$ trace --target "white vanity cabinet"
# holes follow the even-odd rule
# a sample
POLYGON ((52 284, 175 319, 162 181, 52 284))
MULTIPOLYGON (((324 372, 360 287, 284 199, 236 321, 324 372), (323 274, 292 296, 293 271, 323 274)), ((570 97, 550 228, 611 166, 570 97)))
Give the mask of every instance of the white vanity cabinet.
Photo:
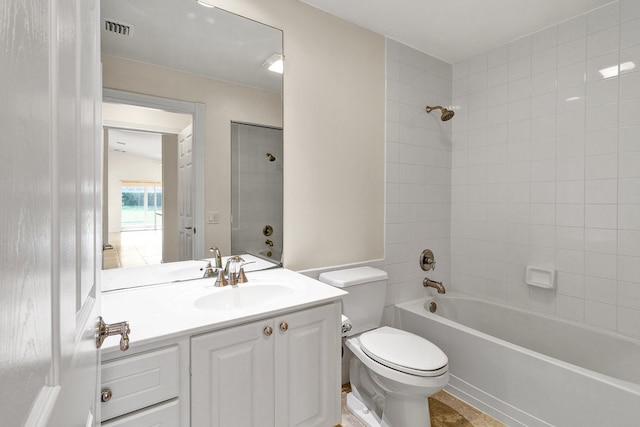
POLYGON ((101 366, 101 418, 103 427, 145 427, 156 426, 173 427, 188 424, 189 409, 188 400, 188 337, 178 342, 165 342, 135 350, 130 353, 112 352, 104 357, 101 366))
POLYGON ((340 302, 334 302, 322 306, 284 314, 245 324, 191 337, 191 427, 237 427, 332 426, 340 423, 340 336, 339 332, 340 302))

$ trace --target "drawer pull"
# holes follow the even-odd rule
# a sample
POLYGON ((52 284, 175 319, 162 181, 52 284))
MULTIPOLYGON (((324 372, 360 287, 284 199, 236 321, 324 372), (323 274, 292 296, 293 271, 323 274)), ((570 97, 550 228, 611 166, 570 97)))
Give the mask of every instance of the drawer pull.
POLYGON ((281 322, 279 326, 281 331, 285 332, 286 331, 287 331, 289 326, 288 323, 284 322, 281 322))
POLYGON ((101 390, 101 401, 103 402, 107 402, 111 400, 112 396, 112 392, 109 388, 105 388, 101 390))
POLYGON ((273 332, 273 330, 270 326, 266 326, 263 330, 264 335, 269 336, 271 336, 273 332))

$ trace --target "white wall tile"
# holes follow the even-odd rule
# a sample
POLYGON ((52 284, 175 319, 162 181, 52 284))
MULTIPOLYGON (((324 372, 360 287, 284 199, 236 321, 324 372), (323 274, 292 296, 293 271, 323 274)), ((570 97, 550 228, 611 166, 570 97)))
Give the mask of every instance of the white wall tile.
POLYGON ((506 301, 510 305, 545 312, 640 337, 640 143, 640 3, 636 0, 621 0, 470 59, 460 67, 451 92, 465 105, 454 119, 452 139, 451 216, 451 275, 460 281, 477 280, 478 285, 460 284, 459 289, 472 292, 483 298, 506 301), (524 283, 524 267, 532 262, 551 265, 558 271, 557 293, 531 291, 524 283), (620 70, 619 63, 633 62, 637 67, 620 70), (602 73, 611 67, 621 75, 608 77, 602 73), (491 260, 491 269, 482 268, 491 260), (469 255, 469 247, 477 254, 469 255))
POLYGON ((564 22, 563 22, 558 25, 558 43, 564 43, 587 35, 587 19, 586 15, 581 15, 564 22))
MULTIPOLYGON (((640 257, 640 231, 632 230, 618 230, 618 253, 621 255, 626 255, 640 257)), ((640 281, 640 276, 637 280, 640 281)))
POLYGON ((620 26, 615 26, 587 35, 587 58, 591 58, 615 51, 620 47, 620 26))
POLYGON ((585 279, 585 299, 602 303, 614 305, 617 305, 618 286, 616 280, 587 276, 585 279))
POLYGON ((617 26, 620 22, 620 2, 615 2, 599 8, 587 14, 587 30, 588 34, 594 33, 610 27, 617 26))
POLYGON ((557 76, 556 68, 542 73, 536 74, 531 77, 531 95, 538 95, 547 93, 554 92, 556 88, 556 74, 557 76))
POLYGON ((620 229, 631 230, 640 230, 640 204, 618 204, 618 226, 620 229))
POLYGON ((613 254, 617 254, 617 231, 615 228, 611 229, 601 228, 588 228, 590 227, 584 229, 584 251, 613 254))
POLYGON ((620 48, 627 48, 636 45, 640 44, 640 19, 636 19, 623 23, 620 27, 620 48))
POLYGON ((637 283, 640 276, 640 257, 618 256, 618 264, 617 279, 624 282, 637 283))
POLYGON ((613 204, 617 203, 617 187, 618 183, 617 179, 589 179, 585 181, 585 202, 593 204, 600 203, 609 204, 613 204))
POLYGON ((557 48, 557 66, 560 67, 566 66, 578 62, 584 62, 586 59, 586 51, 587 41, 586 37, 582 37, 560 44, 557 48))
POLYGON ((616 330, 617 324, 617 309, 615 305, 606 304, 594 301, 586 300, 585 303, 585 323, 599 327, 616 330))
POLYGON ((585 204, 584 208, 585 210, 585 227, 596 228, 604 228, 609 229, 617 227, 617 204, 585 204))
MULTIPOLYGON (((629 100, 635 98, 640 98, 640 72, 628 73, 630 74, 621 75, 619 79, 620 85, 620 100, 629 100)), ((640 68, 640 63, 638 65, 640 68)))
POLYGON ((619 70, 619 52, 612 52, 591 58, 586 61, 586 81, 589 83, 606 79, 616 79, 616 74, 619 70))
POLYGON ((618 313, 617 330, 621 333, 640 338, 640 310, 636 310, 625 308, 618 308, 618 313))
POLYGON ((618 282, 617 291, 618 296, 617 301, 618 305, 624 307, 640 310, 640 283, 634 283, 624 282, 620 281, 622 282, 618 282))
POLYGON ((584 310, 585 300, 581 298, 562 295, 558 295, 556 301, 556 315, 563 318, 580 322, 584 321, 584 310))
POLYGON ((621 0, 620 3, 621 11, 621 15, 622 21, 626 21, 635 19, 640 17, 640 3, 636 0, 621 0))
POLYGON ((556 226, 556 248, 577 251, 583 251, 585 246, 585 232, 583 227, 576 227, 556 226))

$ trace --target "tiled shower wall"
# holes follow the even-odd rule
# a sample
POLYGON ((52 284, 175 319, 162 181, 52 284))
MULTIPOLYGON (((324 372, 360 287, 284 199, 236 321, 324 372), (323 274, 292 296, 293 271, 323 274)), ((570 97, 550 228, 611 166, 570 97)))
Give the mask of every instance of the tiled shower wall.
MULTIPOLYGON (((451 287, 485 298, 614 330, 629 335, 640 337, 640 1, 623 0, 453 65, 453 104, 458 107, 453 122, 451 193, 451 287), (557 290, 547 290, 525 285, 525 267, 529 265, 557 270, 557 290)), ((402 208, 402 192, 391 169, 387 193, 389 209, 402 208)), ((389 137, 390 150, 394 150, 396 139, 389 137)))
POLYGON ((427 114, 424 108, 428 105, 449 105, 451 101, 452 75, 451 65, 409 47, 387 39, 386 190, 385 259, 375 265, 389 272, 390 279, 387 294, 387 306, 426 295, 421 281, 426 277, 444 282, 445 286, 450 286, 451 147, 451 122, 442 122, 438 111, 427 114), (428 247, 435 253, 436 269, 427 273, 421 270, 418 262, 420 253, 428 247))

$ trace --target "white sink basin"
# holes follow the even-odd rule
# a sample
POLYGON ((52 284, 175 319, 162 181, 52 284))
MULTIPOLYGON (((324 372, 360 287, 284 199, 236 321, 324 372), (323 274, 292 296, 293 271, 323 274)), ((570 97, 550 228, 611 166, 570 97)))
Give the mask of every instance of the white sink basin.
POLYGON ((237 286, 228 286, 218 292, 214 292, 203 296, 195 300, 194 306, 200 310, 213 311, 244 310, 255 308, 255 307, 268 305, 282 300, 293 293, 294 289, 288 286, 277 284, 241 284, 237 286))

